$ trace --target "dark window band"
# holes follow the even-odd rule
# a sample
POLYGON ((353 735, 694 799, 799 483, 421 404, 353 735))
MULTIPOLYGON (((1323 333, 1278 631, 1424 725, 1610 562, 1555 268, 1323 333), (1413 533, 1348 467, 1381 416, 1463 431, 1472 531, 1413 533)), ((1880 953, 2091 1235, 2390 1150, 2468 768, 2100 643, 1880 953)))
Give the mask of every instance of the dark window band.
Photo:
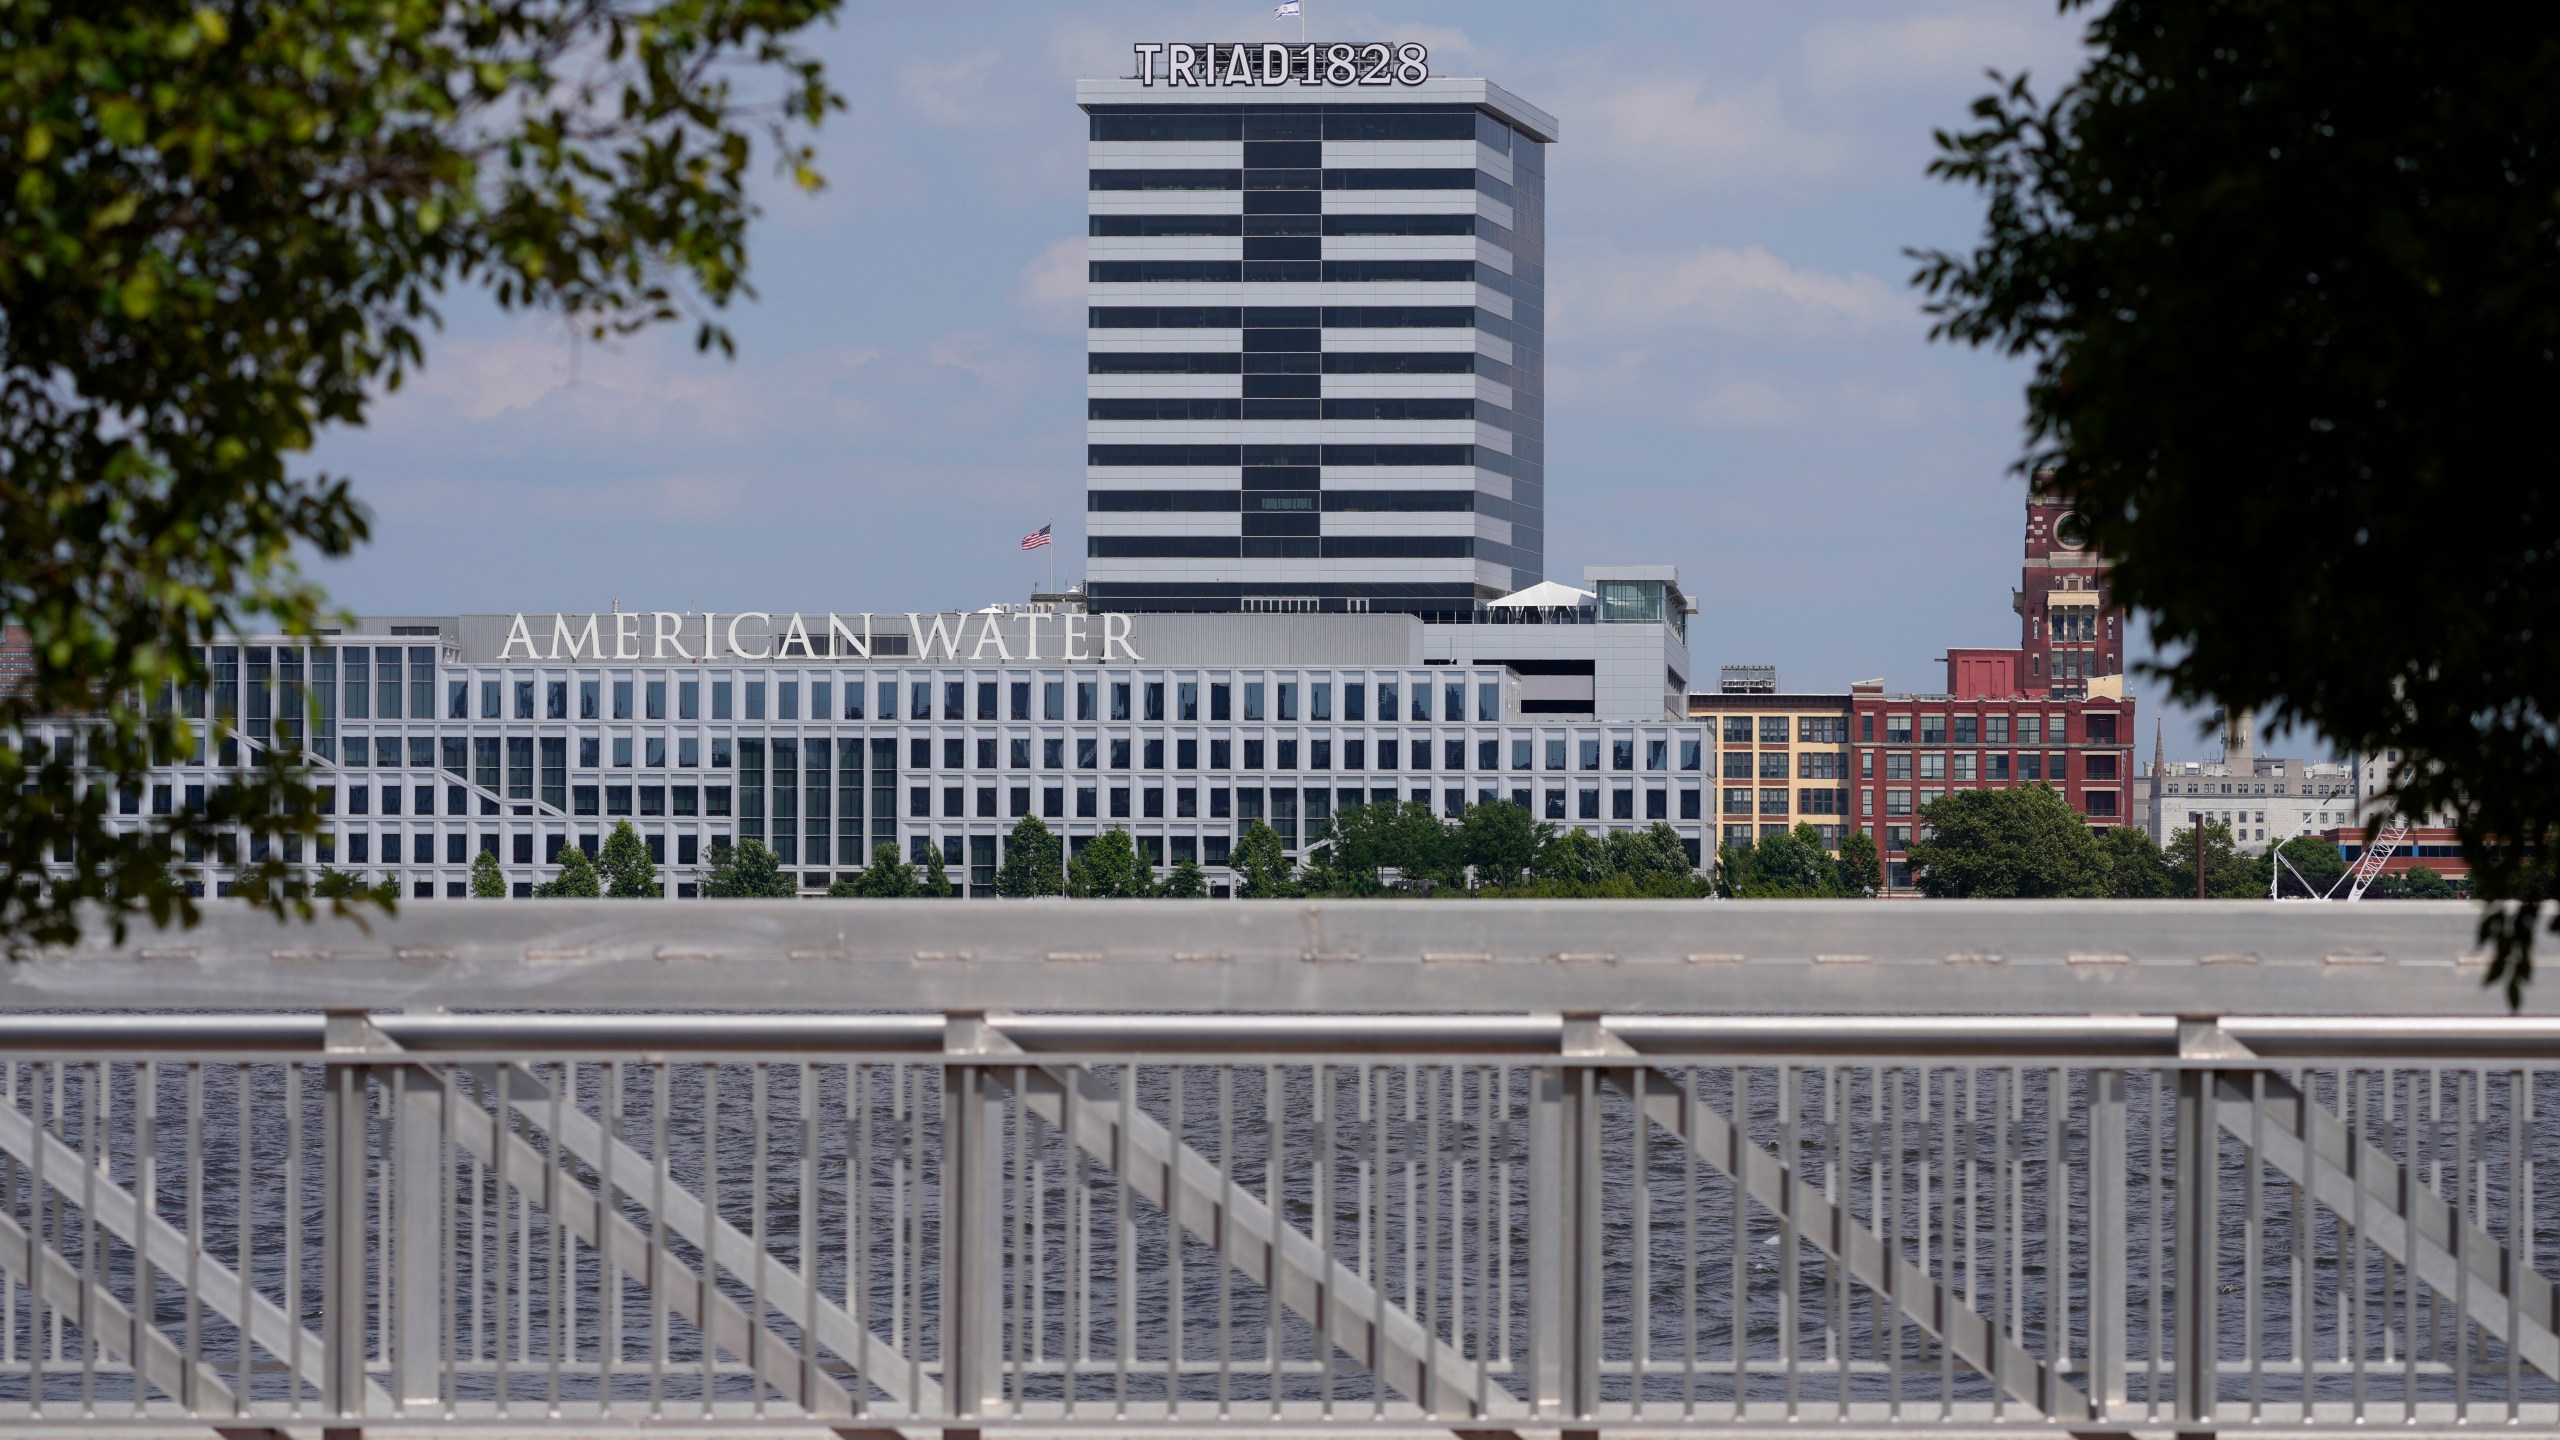
POLYGON ((1240 464, 1240 447, 1235 445, 1193 444, 1093 444, 1088 446, 1088 465, 1100 467, 1129 466, 1235 466, 1240 464))
POLYGON ((1090 490, 1088 494, 1088 510, 1092 512, 1233 512, 1239 509, 1239 492, 1222 490, 1090 490))
POLYGON ((1477 278, 1477 267, 1474 261, 1389 259, 1385 260, 1334 260, 1322 262, 1322 279, 1334 282, 1435 282, 1472 281, 1477 278))
POLYGON ((1089 215, 1089 235, 1101 237, 1201 236, 1237 236, 1243 233, 1243 217, 1236 215, 1151 215, 1089 215))
POLYGON ((1327 399, 1322 402, 1322 418, 1329 420, 1462 420, 1474 418, 1474 400, 1464 398, 1384 398, 1360 397, 1327 399))
POLYGON ((1228 397, 1114 397, 1090 399, 1088 403, 1088 419, 1099 421, 1191 420, 1196 421, 1231 420, 1241 418, 1239 399, 1228 397))
POLYGON ((1231 352, 1090 352, 1088 356, 1089 374, 1237 374, 1240 370, 1241 355, 1231 352))
POLYGON ((1241 189, 1242 172, 1234 169, 1168 169, 1094 169, 1089 172, 1089 189, 1095 191, 1218 191, 1241 189))
POLYGON ((1159 282, 1236 282, 1242 278, 1242 267, 1239 261, 1200 260, 1144 260, 1140 261, 1089 261, 1089 280, 1096 283, 1159 282))

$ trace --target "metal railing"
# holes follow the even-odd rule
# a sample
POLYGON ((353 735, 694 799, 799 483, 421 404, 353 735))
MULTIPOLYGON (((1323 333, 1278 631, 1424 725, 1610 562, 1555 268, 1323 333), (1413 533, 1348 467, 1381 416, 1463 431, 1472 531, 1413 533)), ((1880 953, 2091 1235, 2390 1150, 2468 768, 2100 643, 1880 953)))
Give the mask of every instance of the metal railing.
MULTIPOLYGON (((688 948, 624 954, 609 904, 409 918, 367 937, 217 920, 184 956, 149 946, 22 961, 5 984, 96 991, 85 1008, 0 1012, 0 1423, 142 1427, 616 1428, 1262 1430, 2205 1429, 2560 1424, 2560 1314, 2543 1258, 2556 1240, 2560 1114, 2538 1104, 2560 1065, 2560 1020, 2486 1014, 2457 962, 2467 909, 2232 921, 2252 951, 2047 952, 2044 915, 1959 907, 1735 908, 1702 934, 1695 907, 1591 907, 1582 933, 1621 948, 1522 958, 1549 916, 1526 907, 1437 905, 1439 943, 1507 928, 1503 952, 1406 951, 1407 919, 1345 907, 1199 907, 1225 959, 1097 960, 1102 949, 1016 953, 1007 926, 1100 947, 1105 917, 1162 906, 710 906, 681 945, 729 944, 725 967, 688 948), (640 972, 677 972, 703 1002, 690 1013, 528 1013, 561 970, 630 975, 628 1004, 665 1005, 640 972), (1926 961, 1942 999, 1929 1013, 1805 1013, 1940 943, 1938 924, 1973 938, 1926 961), (949 950, 892 961, 845 943, 791 952, 812 909, 937 928, 949 950), (2232 997, 2238 970, 2295 1006, 2121 1013, 2111 1003, 2147 965, 2232 997), (310 1008, 204 1015, 188 974, 249 982, 265 969, 301 977, 310 1008), (1141 1011, 1125 976, 1207 972, 1296 1003, 1231 1014, 1172 985, 1141 1011), (515 994, 507 1013, 394 1012, 371 999, 399 973, 426 971, 465 1005, 515 994), (874 1010, 869 965, 931 970, 961 1004, 874 1010), (1514 1006, 1515 969, 1573 978, 1600 1008, 1514 1006), (1051 973, 1094 1003, 1014 1013, 992 1002, 1051 973), (1370 968, 1400 973, 1409 1014, 1349 1013, 1370 968), (1647 967, 1683 978, 1690 1008, 1613 1008, 1659 983, 1647 967), (1806 1004, 1734 1011, 1718 983, 1757 1003, 1790 990, 1806 1004), (804 987, 835 966, 833 1003, 804 987)), ((2108 907, 2132 936, 2184 907, 2108 907)))

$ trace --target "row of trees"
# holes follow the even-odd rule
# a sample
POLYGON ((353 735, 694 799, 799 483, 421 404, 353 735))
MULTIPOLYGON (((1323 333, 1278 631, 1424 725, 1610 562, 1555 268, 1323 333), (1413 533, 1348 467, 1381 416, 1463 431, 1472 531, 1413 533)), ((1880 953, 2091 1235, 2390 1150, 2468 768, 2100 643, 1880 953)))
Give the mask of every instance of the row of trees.
MULTIPOLYGON (((2195 828, 2173 830, 2165 847, 2155 846, 2144 831, 2123 825, 2094 833, 2057 791, 2045 786, 1954 792, 1925 808, 1926 838, 1910 847, 1914 885, 1932 897, 2185 898, 2202 894, 2208 898, 2252 899, 2270 894, 2273 854, 2241 853, 2230 827, 2218 821, 2204 824, 2201 845, 2195 828)), ((2293 869, 2284 874, 2284 894, 2328 894, 2348 866, 2335 846, 2314 836, 2300 836, 2278 846, 2293 869)), ((2432 869, 2423 866, 2376 882, 2367 895, 2389 898, 2449 898, 2460 891, 2432 869)))
MULTIPOLYGON (((1479 804, 1446 822, 1417 802, 1356 806, 1340 812, 1302 865, 1292 861, 1280 834, 1258 819, 1240 834, 1229 861, 1243 898, 1343 898, 1444 893, 1531 897, 1689 898, 1708 893, 1683 842, 1668 824, 1602 837, 1537 821, 1523 807, 1505 802, 1479 804)), ((1008 897, 1197 898, 1208 895, 1207 874, 1193 860, 1178 861, 1161 879, 1124 828, 1096 835, 1070 858, 1060 837, 1037 817, 1025 816, 1013 827, 995 878, 996 892, 1008 897)), ((534 887, 534 895, 555 898, 654 898, 662 892, 644 842, 626 821, 617 825, 593 860, 579 847, 563 848, 554 877, 534 887)), ((833 898, 943 898, 956 893, 940 853, 929 848, 922 866, 903 860, 893 845, 882 844, 860 876, 828 887, 833 898)), ((713 898, 790 898, 799 892, 768 846, 751 840, 712 849, 700 893, 713 898)), ((483 852, 474 863, 472 894, 503 898, 508 886, 494 856, 483 852)))
MULTIPOLYGON (((1878 851, 1866 832, 1851 832, 1833 857, 1812 825, 1719 849, 1713 882, 1700 881, 1678 836, 1668 825, 1601 836, 1535 821, 1522 806, 1493 801, 1445 822, 1420 803, 1357 806, 1341 812, 1301 866, 1292 862, 1278 833, 1257 819, 1240 837, 1230 860, 1243 898, 1348 898, 1445 893, 1529 897, 1688 898, 1712 891, 1726 898, 1853 898, 1876 895, 1884 884, 1878 851)), ((2199 854, 2209 898, 2253 898, 2269 894, 2273 854, 2244 855, 2225 824, 2206 824, 2200 852, 2193 829, 2176 830, 2164 850, 2130 826, 2093 832, 2054 789, 2035 786, 1953 793, 1927 807, 1928 838, 1911 847, 1914 884, 1926 895, 1963 898, 2182 898, 2196 895, 2199 854)), ((1204 871, 1185 859, 1160 878, 1125 829, 1105 830, 1068 859, 1061 837, 1028 815, 1010 834, 994 886, 1005 897, 1200 898, 1209 893, 1204 871)), ((578 846, 563 848, 555 874, 532 892, 545 898, 656 898, 663 893, 643 839, 627 821, 616 825, 593 860, 578 846)), ((751 840, 712 849, 701 892, 711 898, 792 898, 799 890, 767 845, 751 840)), ((943 898, 958 893, 936 849, 918 866, 883 843, 858 878, 829 886, 833 898, 943 898)), ((2348 866, 2334 844, 2306 835, 2284 843, 2283 894, 2329 894, 2348 866)), ((2429 867, 2378 880, 2367 894, 2383 898, 2452 898, 2464 892, 2429 867)), ((479 854, 470 885, 475 898, 504 898, 509 888, 494 854, 479 854)), ((368 893, 354 877, 342 877, 349 893, 368 893)))
POLYGON ((1884 887, 1880 858, 1872 837, 1857 830, 1842 839, 1836 859, 1828 850, 1819 832, 1810 823, 1800 823, 1790 831, 1719 848, 1714 882, 1717 894, 1730 898, 1852 898, 1874 896, 1884 887))

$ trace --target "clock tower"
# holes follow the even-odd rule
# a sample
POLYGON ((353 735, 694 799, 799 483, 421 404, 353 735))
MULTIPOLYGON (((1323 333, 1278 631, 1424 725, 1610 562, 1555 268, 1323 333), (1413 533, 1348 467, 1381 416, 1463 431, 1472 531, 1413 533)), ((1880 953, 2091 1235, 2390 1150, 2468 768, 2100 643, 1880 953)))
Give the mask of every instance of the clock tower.
POLYGON ((2021 620, 2022 685, 2028 692, 2066 699, 2123 695, 2124 625, 2113 600, 2109 567, 2089 546, 2085 519, 2052 491, 2053 470, 2037 470, 2027 498, 2022 575, 2012 603, 2021 620))

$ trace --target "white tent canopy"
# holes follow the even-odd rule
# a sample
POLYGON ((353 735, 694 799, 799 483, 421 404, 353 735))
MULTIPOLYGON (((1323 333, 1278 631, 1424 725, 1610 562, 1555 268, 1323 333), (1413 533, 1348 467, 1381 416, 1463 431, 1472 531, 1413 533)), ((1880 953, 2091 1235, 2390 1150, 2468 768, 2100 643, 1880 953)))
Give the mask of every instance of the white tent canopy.
POLYGON ((1530 609, 1573 608, 1590 604, 1595 598, 1595 592, 1581 589, 1550 580, 1488 602, 1489 607, 1530 609))

